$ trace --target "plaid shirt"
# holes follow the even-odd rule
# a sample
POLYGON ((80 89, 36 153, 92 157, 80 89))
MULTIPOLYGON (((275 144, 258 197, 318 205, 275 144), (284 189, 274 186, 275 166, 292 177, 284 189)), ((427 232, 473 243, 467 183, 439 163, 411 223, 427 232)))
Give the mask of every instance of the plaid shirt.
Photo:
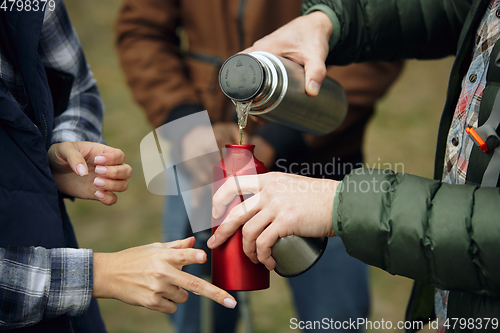
MULTIPOLYGON (((74 316, 83 314, 90 304, 93 282, 92 250, 83 249, 55 249, 10 247, 6 249, 0 249, 0 330, 25 326, 37 323, 43 318, 53 318, 64 314, 74 316)), ((40 38, 39 52, 44 66, 53 69, 71 74, 74 78, 67 109, 55 119, 52 139, 52 143, 67 141, 83 141, 104 142, 102 135, 102 127, 103 105, 92 75, 87 64, 78 38, 71 24, 63 2, 56 0, 55 11, 46 10, 40 38)), ((15 70, 8 58, 0 51, 0 77, 8 88, 10 96, 23 111, 29 104, 21 74, 15 70)))
MULTIPOLYGON (((76 33, 70 21, 62 0, 56 0, 55 11, 50 11, 47 6, 40 38, 39 53, 45 67, 67 73, 73 76, 74 80, 67 109, 54 119, 54 127, 52 137, 52 143, 67 141, 81 141, 104 142, 102 131, 103 104, 94 79, 87 63, 80 43, 76 33)), ((28 104, 28 99, 21 74, 15 70, 12 64, 0 49, 0 77, 8 88, 10 96, 23 111, 28 104)))
POLYGON ((35 324, 44 318, 48 319, 63 315, 75 316, 82 315, 86 310, 91 300, 93 276, 92 251, 85 249, 46 249, 39 247, 9 247, 5 249, 0 249, 0 330, 20 327, 35 324))
MULTIPOLYGON (((483 92, 486 84, 487 71, 492 50, 500 35, 500 0, 491 0, 487 10, 478 28, 471 63, 467 73, 463 78, 461 93, 455 111, 447 139, 447 143, 442 181, 451 184, 465 184, 469 159, 474 142, 464 130, 469 127, 477 128, 479 111, 483 92)), ((448 291, 436 289, 435 306, 436 314, 439 320, 439 332, 445 332, 444 322, 447 316, 448 291)))

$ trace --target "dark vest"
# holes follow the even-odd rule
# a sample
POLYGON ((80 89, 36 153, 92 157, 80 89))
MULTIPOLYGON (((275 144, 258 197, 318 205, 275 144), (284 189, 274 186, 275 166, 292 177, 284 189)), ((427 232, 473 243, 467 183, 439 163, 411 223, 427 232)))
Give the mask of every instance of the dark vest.
MULTIPOLYGON (((0 11, 0 44, 2 51, 12 62, 16 70, 21 72, 30 102, 31 119, 7 96, 5 83, 0 79, 0 247, 5 248, 9 246, 41 246, 46 248, 69 247, 77 247, 76 239, 70 222, 50 171, 46 152, 50 146, 50 142, 54 116, 54 105, 47 75, 37 51, 44 16, 42 11, 20 12, 14 11, 10 12, 0 11)), ((12 332, 106 332, 95 299, 86 314, 80 317, 71 318, 66 316, 45 320, 33 326, 15 330, 12 332)), ((4 316, 4 310, 0 307, 0 316, 4 316)))

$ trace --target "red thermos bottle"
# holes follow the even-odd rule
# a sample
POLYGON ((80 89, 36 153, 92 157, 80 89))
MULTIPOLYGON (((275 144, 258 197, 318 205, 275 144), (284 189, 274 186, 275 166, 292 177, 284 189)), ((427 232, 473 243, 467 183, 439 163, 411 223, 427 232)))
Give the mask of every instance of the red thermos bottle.
MULTIPOLYGON (((233 291, 245 291, 265 289, 269 287, 269 272, 263 264, 255 264, 244 254, 242 244, 242 228, 240 227, 226 242, 217 248, 212 250, 212 283, 217 286, 223 289, 233 291)), ((255 158, 253 154, 255 145, 226 145, 227 151, 225 157, 213 168, 213 195, 224 182, 219 181, 232 176, 238 176, 264 173, 269 171, 264 164, 255 158)), ((217 219, 212 219, 212 235, 218 226, 235 206, 245 199, 241 197, 232 201, 227 207, 224 215, 217 219)))

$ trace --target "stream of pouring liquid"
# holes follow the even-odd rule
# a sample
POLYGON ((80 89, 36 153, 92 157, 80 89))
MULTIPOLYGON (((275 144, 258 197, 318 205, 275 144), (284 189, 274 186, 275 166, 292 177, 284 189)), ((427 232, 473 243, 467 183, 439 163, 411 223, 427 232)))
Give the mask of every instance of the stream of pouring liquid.
POLYGON ((239 132, 240 138, 240 145, 242 145, 243 139, 243 129, 246 127, 248 118, 249 111, 251 107, 252 103, 252 101, 248 102, 236 102, 236 110, 238 121, 239 132))

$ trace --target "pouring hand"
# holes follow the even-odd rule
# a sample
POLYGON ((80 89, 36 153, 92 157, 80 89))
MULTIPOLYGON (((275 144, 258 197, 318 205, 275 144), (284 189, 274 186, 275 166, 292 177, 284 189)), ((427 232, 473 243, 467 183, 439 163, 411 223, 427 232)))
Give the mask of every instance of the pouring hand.
POLYGON ((237 183, 232 176, 220 187, 213 197, 213 217, 217 218, 223 215, 228 204, 232 202, 236 195, 255 194, 240 204, 235 206, 210 239, 207 246, 212 249, 218 247, 228 239, 243 224, 243 249, 245 253, 254 263, 261 262, 269 269, 274 269, 276 263, 271 255, 271 248, 279 237, 294 235, 309 237, 335 236, 332 220, 332 207, 336 188, 339 182, 325 179, 317 179, 283 173, 274 172, 265 174, 237 177, 237 183))
POLYGON ((319 92, 320 86, 326 75, 325 61, 329 51, 329 42, 333 29, 331 22, 327 15, 320 11, 316 11, 304 16, 298 17, 270 34, 255 42, 253 46, 243 51, 247 53, 255 51, 266 51, 276 55, 283 56, 304 66, 305 72, 305 82, 306 92, 312 96, 316 96, 319 92))

